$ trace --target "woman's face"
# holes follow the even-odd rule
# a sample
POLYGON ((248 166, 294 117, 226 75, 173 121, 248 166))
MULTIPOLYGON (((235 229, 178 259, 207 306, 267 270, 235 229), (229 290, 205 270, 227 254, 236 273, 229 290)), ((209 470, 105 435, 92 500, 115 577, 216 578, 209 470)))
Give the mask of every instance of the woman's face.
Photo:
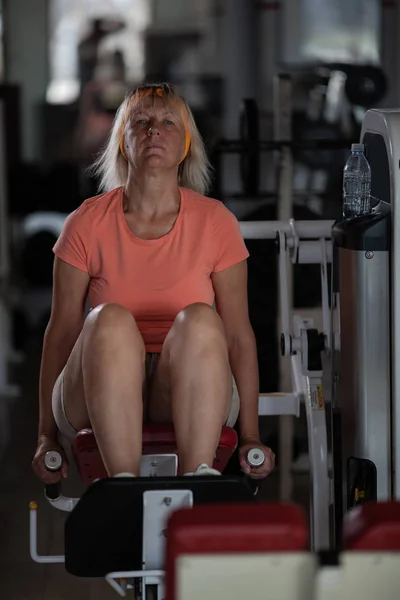
POLYGON ((124 139, 125 153, 128 160, 134 167, 145 166, 153 168, 172 168, 177 166, 184 156, 186 133, 181 118, 181 108, 177 106, 168 106, 163 99, 157 96, 147 96, 131 113, 126 123, 124 139))

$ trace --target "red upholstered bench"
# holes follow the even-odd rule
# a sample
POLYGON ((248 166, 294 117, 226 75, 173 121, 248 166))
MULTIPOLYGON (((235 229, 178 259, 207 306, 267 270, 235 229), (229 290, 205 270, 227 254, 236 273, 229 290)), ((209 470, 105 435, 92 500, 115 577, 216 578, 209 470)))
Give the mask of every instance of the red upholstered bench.
MULTIPOLYGON (((73 452, 79 472, 85 484, 90 484, 96 479, 101 479, 108 476, 107 475, 92 429, 82 429, 76 436, 73 443, 73 452)), ((157 425, 149 424, 144 426, 143 433, 143 454, 172 454, 177 453, 174 430, 172 425, 157 425)), ((225 425, 222 430, 214 464, 213 467, 222 472, 226 466, 237 446, 238 440, 235 430, 225 425)))
MULTIPOLYGON (((215 557, 219 554, 298 553, 307 552, 309 545, 309 530, 306 517, 302 509, 295 505, 288 504, 284 505, 263 503, 255 504, 239 503, 241 504, 223 504, 210 506, 198 505, 190 509, 181 509, 174 512, 169 518, 167 532, 166 571, 166 599, 172 600, 176 598, 176 589, 177 568, 180 557, 190 555, 210 555, 215 557)), ((251 597, 251 589, 248 596, 251 597)))
POLYGON ((355 508, 345 515, 343 523, 343 547, 345 551, 362 551, 371 552, 400 551, 400 502, 392 502, 372 502, 355 508))

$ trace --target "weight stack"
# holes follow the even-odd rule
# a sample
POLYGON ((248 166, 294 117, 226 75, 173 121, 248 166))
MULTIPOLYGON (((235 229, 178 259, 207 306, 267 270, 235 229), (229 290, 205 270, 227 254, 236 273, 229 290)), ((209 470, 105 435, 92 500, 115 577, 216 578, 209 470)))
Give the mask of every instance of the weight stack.
POLYGON ((332 232, 333 252, 332 285, 332 442, 334 467, 335 515, 336 532, 340 531, 343 512, 358 504, 373 500, 388 500, 391 496, 391 381, 390 248, 391 214, 389 204, 381 203, 376 212, 364 217, 339 221, 334 224, 332 232))

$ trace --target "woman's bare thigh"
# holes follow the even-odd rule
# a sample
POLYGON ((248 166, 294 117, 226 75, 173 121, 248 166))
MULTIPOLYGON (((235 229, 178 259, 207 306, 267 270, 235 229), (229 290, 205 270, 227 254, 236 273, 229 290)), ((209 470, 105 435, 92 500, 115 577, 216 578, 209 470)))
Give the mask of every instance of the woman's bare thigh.
POLYGON ((70 424, 77 430, 91 426, 86 406, 83 382, 82 365, 83 337, 84 333, 82 330, 72 350, 64 369, 63 380, 63 399, 65 414, 70 424))
MULTIPOLYGON (((93 311, 88 316, 81 332, 71 352, 67 362, 64 368, 64 380, 63 385, 64 399, 63 397, 65 415, 72 426, 77 430, 91 426, 85 397, 83 369, 88 360, 96 360, 96 355, 95 348, 91 343, 92 339, 91 337, 92 329, 96 322, 95 321, 97 312, 93 311)), ((122 310, 123 315, 125 310, 121 307, 110 307, 114 310, 117 308, 117 313, 122 310)), ((142 385, 144 390, 145 381, 144 368, 142 385)))

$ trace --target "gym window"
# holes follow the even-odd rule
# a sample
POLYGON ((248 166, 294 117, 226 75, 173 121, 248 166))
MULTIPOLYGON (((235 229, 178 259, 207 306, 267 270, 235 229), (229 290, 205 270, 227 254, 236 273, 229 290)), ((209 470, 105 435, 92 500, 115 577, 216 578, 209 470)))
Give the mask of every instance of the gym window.
POLYGON ((150 9, 148 0, 49 0, 49 29, 50 33, 49 46, 50 82, 47 91, 47 102, 52 103, 70 103, 77 99, 80 91, 78 68, 78 44, 87 33, 92 20, 98 18, 107 18, 124 20, 126 26, 122 30, 107 37, 100 43, 99 52, 100 56, 117 50, 122 52, 125 60, 127 80, 133 82, 141 80, 144 74, 144 48, 143 33, 148 24, 150 16, 150 9))
POLYGON ((282 59, 284 63, 302 65, 320 63, 331 63, 336 62, 356 64, 380 64, 381 24, 381 0, 285 0, 282 4, 283 12, 283 36, 282 59))

